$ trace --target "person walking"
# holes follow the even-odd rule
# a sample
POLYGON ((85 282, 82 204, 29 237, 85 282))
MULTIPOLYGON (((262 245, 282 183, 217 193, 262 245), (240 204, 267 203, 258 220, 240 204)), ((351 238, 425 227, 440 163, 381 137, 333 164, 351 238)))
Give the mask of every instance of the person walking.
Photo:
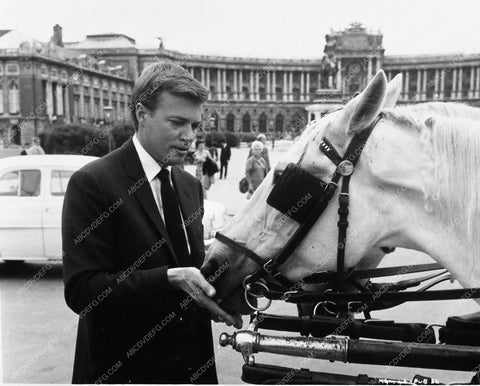
MULTIPOLYGON (((257 141, 261 142, 263 146, 263 149, 261 155, 265 162, 267 169, 267 173, 270 171, 271 167, 270 168, 269 154, 268 150, 266 146, 266 136, 263 134, 259 134, 257 137, 257 141)), ((252 148, 251 146, 247 159, 251 157, 252 155, 252 148)))
POLYGON ((228 170, 228 164, 230 160, 231 156, 231 150, 227 143, 223 140, 221 141, 220 162, 220 177, 218 178, 222 179, 222 178, 226 179, 228 170))
POLYGON ((248 190, 247 199, 249 199, 264 179, 268 172, 265 160, 262 156, 262 152, 264 145, 259 141, 254 141, 251 146, 251 150, 252 156, 247 160, 246 167, 246 177, 248 184, 248 190))
POLYGON ((214 300, 215 289, 199 271, 205 256, 202 226, 203 192, 200 182, 176 166, 182 163, 194 138, 194 131, 201 123, 202 106, 208 96, 208 90, 178 64, 158 62, 147 67, 135 82, 131 99, 131 111, 135 132, 122 146, 103 157, 88 164, 72 175, 65 196, 62 217, 63 274, 65 302, 79 317, 72 383, 153 383, 164 384, 217 383, 210 317, 241 328, 241 319, 222 310, 214 300))
POLYGON ((200 140, 196 144, 196 150, 194 154, 194 163, 196 166, 196 178, 200 180, 202 184, 203 190, 204 198, 207 198, 207 192, 210 188, 210 187, 214 182, 214 175, 209 175, 208 168, 205 168, 205 164, 210 161, 215 162, 211 156, 209 151, 205 149, 205 145, 204 141, 200 140))

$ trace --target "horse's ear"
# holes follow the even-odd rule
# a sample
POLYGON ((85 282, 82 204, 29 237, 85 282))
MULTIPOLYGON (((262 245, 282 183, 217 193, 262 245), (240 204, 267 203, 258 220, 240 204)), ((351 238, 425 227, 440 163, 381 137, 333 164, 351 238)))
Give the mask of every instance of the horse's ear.
POLYGON ((398 73, 387 85, 386 96, 382 107, 386 108, 390 108, 395 106, 400 96, 402 88, 402 73, 398 73))
POLYGON ((374 120, 383 106, 387 85, 386 77, 383 71, 381 69, 375 76, 363 92, 349 102, 344 108, 342 112, 339 124, 342 127, 346 127, 348 132, 355 132, 367 129, 374 120))

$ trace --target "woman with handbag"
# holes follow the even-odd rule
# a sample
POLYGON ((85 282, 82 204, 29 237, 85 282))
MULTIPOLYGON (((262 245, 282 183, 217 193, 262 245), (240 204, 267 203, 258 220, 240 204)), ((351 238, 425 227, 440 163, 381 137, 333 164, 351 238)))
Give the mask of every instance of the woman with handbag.
POLYGON ((246 165, 246 175, 245 177, 248 182, 248 191, 247 198, 248 200, 264 179, 268 172, 266 163, 262 156, 262 152, 264 145, 259 141, 254 141, 251 146, 252 156, 248 158, 246 165))

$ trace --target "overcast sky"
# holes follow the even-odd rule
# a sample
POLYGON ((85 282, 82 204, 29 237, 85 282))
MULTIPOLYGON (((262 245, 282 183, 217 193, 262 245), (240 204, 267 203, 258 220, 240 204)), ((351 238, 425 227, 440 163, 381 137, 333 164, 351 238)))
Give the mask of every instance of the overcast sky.
POLYGON ((156 36, 162 37, 166 48, 187 53, 274 58, 317 58, 323 56, 324 36, 332 29, 343 29, 356 20, 369 29, 383 32, 386 54, 420 54, 464 52, 480 52, 480 0, 437 0, 433 1, 409 0, 352 0, 169 0, 0 0, 0 29, 18 29, 28 36, 45 42, 51 37, 53 24, 59 23, 63 28, 64 41, 80 41, 88 34, 115 32, 125 34, 135 39, 138 44, 155 47, 157 43, 156 36))

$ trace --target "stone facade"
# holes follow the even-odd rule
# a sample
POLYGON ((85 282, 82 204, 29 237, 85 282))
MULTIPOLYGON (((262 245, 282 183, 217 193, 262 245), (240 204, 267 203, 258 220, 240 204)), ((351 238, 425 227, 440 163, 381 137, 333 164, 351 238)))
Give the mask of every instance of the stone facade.
POLYGON ((84 121, 97 122, 105 117, 105 106, 113 107, 113 120, 126 119, 127 103, 134 81, 145 67, 160 60, 178 62, 210 90, 210 99, 203 109, 207 127, 222 131, 252 133, 265 133, 269 136, 278 136, 296 133, 312 120, 333 109, 340 107, 358 91, 362 90, 378 69, 384 69, 389 80, 398 73, 403 73, 403 88, 399 103, 414 103, 428 101, 458 101, 480 106, 480 54, 387 56, 382 44, 383 34, 370 32, 359 23, 352 23, 347 29, 327 34, 323 57, 319 59, 266 59, 197 55, 192 55, 165 49, 162 40, 156 48, 139 48, 133 38, 120 34, 88 35, 82 42, 63 43, 60 26, 54 26, 54 35, 48 44, 40 45, 23 43, 17 50, 1 49, 2 35, 0 30, 0 126, 19 124, 26 119, 30 132, 36 133, 57 121, 75 122, 84 121), (32 113, 35 117, 31 122, 27 119, 32 113))

